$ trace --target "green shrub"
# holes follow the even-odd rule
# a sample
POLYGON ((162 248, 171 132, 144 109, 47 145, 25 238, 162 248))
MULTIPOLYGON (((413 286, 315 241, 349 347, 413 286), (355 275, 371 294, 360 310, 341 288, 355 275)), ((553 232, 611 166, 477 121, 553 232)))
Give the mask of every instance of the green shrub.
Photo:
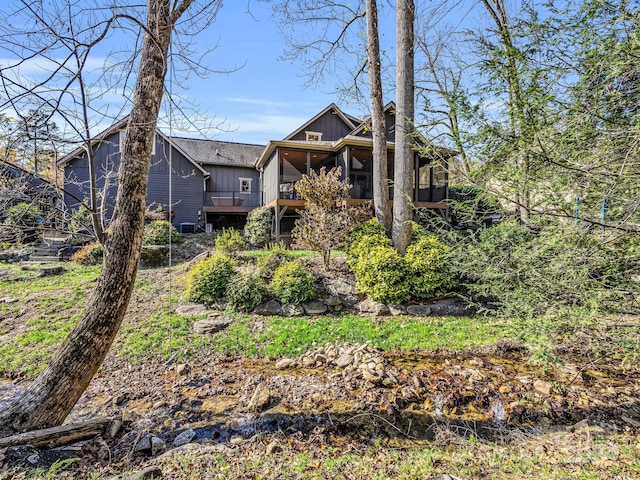
POLYGON ((413 244, 419 241, 428 234, 428 232, 425 227, 416 222, 412 221, 411 224, 411 238, 410 243, 413 244))
POLYGON ((187 278, 186 296, 189 300, 202 303, 211 304, 223 298, 230 280, 235 274, 235 262, 227 255, 221 252, 212 252, 210 257, 194 265, 188 273, 187 278))
MULTIPOLYGON (((379 302, 402 303, 410 298, 409 268, 404 258, 392 246, 376 245, 368 249, 366 255, 361 255, 352 267, 355 275, 358 288, 369 297, 379 302)), ((367 240, 364 238, 359 244, 367 240)), ((367 237, 370 239, 375 237, 367 237)))
POLYGON ((230 310, 235 311, 249 312, 261 303, 265 302, 269 296, 266 283, 259 275, 248 273, 243 273, 235 276, 232 281, 228 284, 226 291, 227 302, 227 306, 230 310))
MULTIPOLYGON (((87 236, 97 238, 92 221, 92 217, 91 213, 87 208, 80 207, 72 213, 68 223, 68 227, 71 233, 78 234, 81 238, 87 236)), ((88 200, 83 203, 87 204, 88 200)), ((83 239, 82 241, 87 241, 83 239)))
POLYGON ((384 227, 375 217, 365 222, 360 224, 353 229, 349 237, 345 250, 347 254, 347 265, 353 270, 355 266, 359 261, 361 257, 367 257, 370 250, 374 247, 380 246, 383 247, 391 247, 392 243, 390 238, 386 234, 384 227))
POLYGON ((345 250, 347 254, 351 254, 354 245, 364 238, 373 236, 376 237, 384 237, 388 239, 390 245, 390 241, 387 236, 384 226, 375 218, 372 218, 367 221, 359 224, 350 232, 347 240, 345 250))
POLYGON ((94 243, 90 243, 84 246, 76 252, 71 256, 71 261, 78 263, 82 265, 93 265, 98 264, 102 262, 104 250, 102 244, 96 242, 94 243))
POLYGON ((6 222, 7 226, 10 231, 8 235, 2 235, 7 240, 13 240, 14 242, 31 243, 37 242, 40 238, 38 234, 38 229, 44 221, 42 217, 43 213, 38 206, 24 202, 8 207, 6 214, 6 222))
POLYGON ((215 238, 215 248, 220 251, 232 254, 240 251, 246 248, 246 242, 238 230, 234 228, 228 228, 230 229, 223 228, 223 231, 215 238))
POLYGON ((537 233, 513 222, 505 221, 493 227, 480 229, 475 235, 464 237, 453 247, 450 255, 451 267, 456 275, 463 280, 470 297, 504 315, 523 318, 531 318, 567 309, 581 308, 594 314, 624 310, 629 307, 629 299, 625 294, 629 269, 625 267, 625 260, 615 248, 609 248, 599 236, 573 226, 546 228, 537 233))
POLYGON ((412 243, 408 248, 405 258, 409 271, 409 278, 411 295, 416 298, 431 298, 445 293, 455 285, 454 276, 450 268, 448 258, 449 248, 438 241, 437 237, 432 236, 422 236, 416 243, 412 243))
POLYGON ((252 245, 258 247, 262 247, 269 241, 271 233, 272 214, 270 209, 266 207, 258 207, 248 213, 244 231, 245 239, 252 245))
POLYGON ((284 243, 278 242, 267 246, 265 255, 257 258, 256 263, 260 276, 267 278, 271 278, 275 270, 285 262, 291 260, 293 257, 292 253, 288 250, 284 243))
POLYGON ((144 227, 143 240, 142 238, 143 245, 165 245, 171 243, 177 243, 181 240, 181 236, 169 221, 163 220, 157 220, 145 225, 144 227))
POLYGON ((283 264, 275 270, 271 284, 271 288, 275 297, 283 304, 298 304, 306 301, 315 299, 317 296, 315 285, 315 278, 312 273, 307 270, 299 260, 293 260, 283 264))
POLYGON ((37 227, 42 223, 42 211, 37 206, 23 202, 21 202, 8 208, 6 212, 7 222, 16 226, 32 228, 37 227))

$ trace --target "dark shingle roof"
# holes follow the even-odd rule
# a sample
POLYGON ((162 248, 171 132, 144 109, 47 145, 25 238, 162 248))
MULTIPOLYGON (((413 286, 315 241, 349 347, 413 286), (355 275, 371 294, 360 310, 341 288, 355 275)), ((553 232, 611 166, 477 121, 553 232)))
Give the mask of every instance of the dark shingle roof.
POLYGON ((186 154, 194 161, 203 165, 227 165, 247 167, 253 167, 257 158, 260 156, 265 147, 264 145, 247 144, 230 142, 187 138, 173 137, 171 139, 172 143, 186 154))

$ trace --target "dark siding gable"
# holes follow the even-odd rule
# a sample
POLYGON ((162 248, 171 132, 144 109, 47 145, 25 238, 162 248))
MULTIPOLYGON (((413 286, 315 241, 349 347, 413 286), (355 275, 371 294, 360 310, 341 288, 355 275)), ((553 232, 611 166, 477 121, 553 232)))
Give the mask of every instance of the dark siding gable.
POLYGON ((352 127, 346 124, 342 118, 332 109, 331 109, 307 125, 293 136, 287 138, 287 140, 306 141, 306 136, 305 132, 318 132, 322 133, 321 141, 335 141, 347 135, 352 129, 352 127))
MULTIPOLYGON (((385 111, 385 124, 387 135, 386 134, 387 141, 395 142, 395 110, 388 108, 385 111)), ((369 119, 357 128, 357 136, 362 137, 368 138, 372 138, 370 119, 369 119)))
MULTIPOLYGON (((172 201, 174 213, 174 224, 198 221, 198 211, 202 211, 204 184, 203 173, 192 163, 174 149, 171 159, 172 169, 171 181, 172 201)), ((105 219, 110 219, 113 213, 117 191, 117 173, 120 161, 119 142, 119 133, 116 132, 97 144, 95 152, 97 178, 96 184, 101 195, 107 181, 110 185, 105 203, 105 219)), ((147 205, 169 205, 169 146, 164 137, 156 134, 156 145, 155 154, 151 160, 147 197, 147 205)), ((67 162, 64 169, 65 189, 81 200, 88 199, 90 195, 89 172, 86 154, 67 162)), ((70 209, 77 210, 79 204, 70 194, 65 194, 65 201, 70 209)))

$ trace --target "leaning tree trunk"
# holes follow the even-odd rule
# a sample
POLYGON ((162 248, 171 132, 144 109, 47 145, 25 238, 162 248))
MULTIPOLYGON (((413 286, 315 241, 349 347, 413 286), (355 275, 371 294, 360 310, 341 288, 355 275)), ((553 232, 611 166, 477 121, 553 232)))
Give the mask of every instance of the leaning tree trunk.
POLYGON ((382 87, 377 5, 376 0, 367 0, 366 6, 367 18, 367 49, 370 95, 373 147, 373 195, 375 216, 385 228, 387 232, 391 232, 392 223, 391 210, 389 201, 387 144, 386 135, 387 136, 384 109, 382 87))
POLYGON ((413 157, 412 139, 414 116, 414 25, 415 9, 413 0, 399 0, 397 4, 396 25, 397 50, 396 55, 396 93, 397 101, 396 108, 394 175, 393 220, 392 235, 394 245, 399 252, 404 254, 410 242, 411 236, 411 223, 413 208, 413 157))
POLYGON ((61 425, 101 365, 120 327, 132 293, 140 254, 151 147, 164 88, 164 79, 167 67, 167 53, 173 26, 169 0, 148 0, 147 29, 144 39, 141 59, 119 172, 119 186, 114 215, 106 235, 103 267, 95 289, 80 320, 47 367, 25 391, 0 414, 0 434, 61 425))

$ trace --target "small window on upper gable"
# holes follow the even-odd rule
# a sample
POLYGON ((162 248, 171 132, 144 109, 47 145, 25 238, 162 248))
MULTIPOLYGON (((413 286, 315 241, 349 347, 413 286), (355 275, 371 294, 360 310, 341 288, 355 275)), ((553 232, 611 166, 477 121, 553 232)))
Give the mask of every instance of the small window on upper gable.
MULTIPOLYGON (((123 153, 124 147, 124 143, 126 136, 126 130, 123 130, 119 131, 119 151, 123 153)), ((156 135, 154 132, 154 135, 152 143, 151 156, 155 155, 156 147, 156 135)))
POLYGON ((323 133, 319 132, 305 131, 306 137, 306 141, 317 142, 321 141, 322 134, 323 133))

